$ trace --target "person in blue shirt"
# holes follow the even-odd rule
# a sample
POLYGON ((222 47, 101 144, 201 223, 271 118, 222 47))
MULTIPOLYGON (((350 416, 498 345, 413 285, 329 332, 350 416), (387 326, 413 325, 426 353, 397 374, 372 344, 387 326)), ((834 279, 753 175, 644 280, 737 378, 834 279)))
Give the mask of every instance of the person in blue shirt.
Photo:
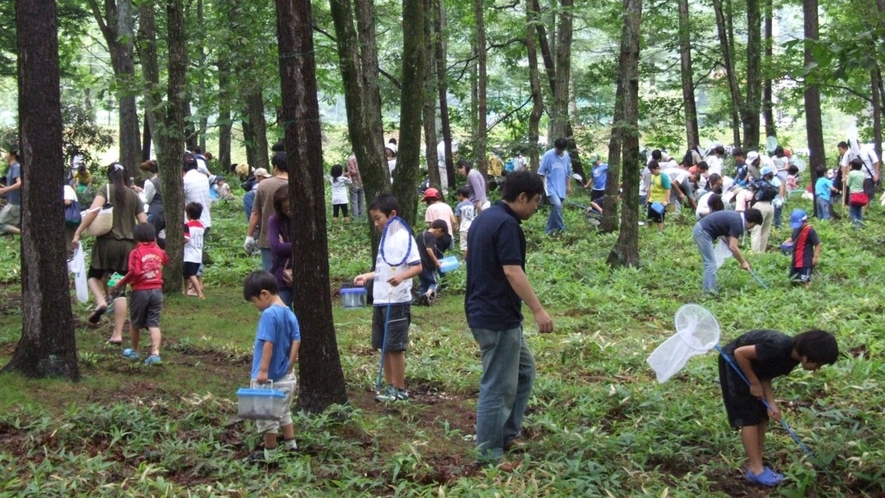
POLYGON ((551 207, 545 231, 549 235, 564 231, 565 227, 563 216, 563 202, 567 196, 571 194, 571 186, 570 179, 572 174, 570 157, 566 150, 568 141, 564 138, 557 138, 554 142, 554 148, 547 151, 544 155, 537 173, 546 179, 546 195, 551 207))
POLYGON ((839 190, 834 187, 833 180, 826 177, 826 168, 822 167, 817 167, 817 179, 815 185, 815 191, 817 210, 817 217, 821 220, 826 220, 830 219, 831 209, 832 211, 831 202, 832 193, 839 193, 839 190))
POLYGON ((21 199, 22 173, 21 166, 19 162, 19 151, 15 148, 10 148, 6 153, 6 161, 8 165, 6 172, 6 185, 0 188, 0 196, 6 196, 7 203, 0 212, 0 233, 20 234, 21 214, 21 199))
POLYGON ((273 388, 284 393, 286 407, 283 416, 278 420, 256 420, 256 428, 263 436, 264 450, 250 454, 249 461, 270 463, 279 457, 277 434, 282 429, 282 444, 285 451, 296 451, 297 447, 290 407, 296 384, 294 366, 298 359, 300 343, 300 329, 298 321, 292 310, 286 306, 280 297, 276 277, 268 271, 258 271, 250 273, 246 278, 243 287, 244 298, 254 304, 261 312, 256 332, 251 373, 251 379, 258 384, 273 382, 273 388))
POLYGON ((591 173, 592 178, 584 186, 585 189, 592 186, 591 193, 591 202, 601 206, 605 195, 605 191, 608 173, 608 163, 602 163, 598 154, 592 154, 589 158, 592 164, 591 173))

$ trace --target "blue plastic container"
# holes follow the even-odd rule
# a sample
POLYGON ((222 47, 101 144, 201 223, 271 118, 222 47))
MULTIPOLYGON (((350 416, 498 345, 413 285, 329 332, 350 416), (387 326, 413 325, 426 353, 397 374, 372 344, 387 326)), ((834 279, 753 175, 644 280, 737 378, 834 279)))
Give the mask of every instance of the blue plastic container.
POLYGON ((664 213, 665 209, 665 207, 662 203, 658 202, 653 202, 651 205, 651 209, 660 215, 664 213))
POLYGON ((353 308, 364 307, 366 306, 367 298, 366 289, 362 287, 356 287, 354 288, 342 288, 340 292, 342 305, 345 308, 353 308))
POLYGON ((446 273, 450 272, 459 268, 460 264, 456 256, 450 256, 444 258, 440 260, 440 273, 446 273))
POLYGON ((241 388, 237 390, 238 404, 238 415, 240 419, 259 420, 279 420, 283 415, 286 408, 285 395, 282 391, 270 388, 241 388))
POLYGON ((781 252, 786 255, 791 255, 793 252, 794 247, 793 243, 786 243, 786 242, 781 244, 781 252))

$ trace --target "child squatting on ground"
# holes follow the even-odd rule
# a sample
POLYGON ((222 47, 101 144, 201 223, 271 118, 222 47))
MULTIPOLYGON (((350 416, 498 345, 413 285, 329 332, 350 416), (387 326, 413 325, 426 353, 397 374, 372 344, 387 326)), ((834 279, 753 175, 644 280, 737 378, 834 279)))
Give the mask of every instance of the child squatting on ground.
POLYGON ((278 442, 278 430, 282 429, 282 450, 287 452, 297 450, 290 405, 296 386, 294 366, 298 359, 300 343, 300 328, 296 316, 283 302, 279 296, 276 277, 267 271, 257 271, 249 274, 244 281, 243 291, 244 299, 254 304, 261 313, 256 331, 251 374, 251 380, 258 384, 273 382, 273 388, 284 393, 286 406, 283 416, 278 420, 256 420, 256 428, 263 437, 264 449, 251 454, 248 459, 253 462, 272 462, 282 454, 277 450, 278 442))
POLYGON ((147 328, 151 336, 151 353, 145 361, 147 365, 160 363, 161 332, 159 324, 163 301, 162 288, 163 284, 162 267, 168 264, 168 258, 165 252, 157 246, 155 229, 150 223, 138 223, 133 228, 133 237, 137 244, 129 255, 127 274, 110 289, 111 295, 129 283, 132 289, 129 303, 131 347, 124 350, 123 356, 135 360, 140 359, 139 348, 141 329, 147 328))
MULTIPOLYGON (((390 236, 388 251, 407 256, 395 259, 404 260, 403 264, 397 267, 391 267, 384 259, 384 252, 379 248, 374 271, 359 275, 354 278, 354 286, 364 286, 368 280, 374 280, 373 293, 372 347, 381 351, 384 377, 387 387, 375 396, 375 400, 380 402, 397 401, 406 401, 410 398, 405 388, 405 353, 409 342, 408 333, 411 317, 410 311, 412 278, 420 274, 422 270, 421 259, 415 239, 407 230, 401 230, 390 236), (389 275, 389 279, 375 279, 380 275, 389 275)), ((368 209, 370 218, 376 228, 383 233, 389 220, 397 216, 400 211, 399 203, 394 196, 385 194, 374 199, 368 209)))
POLYGON ((719 361, 719 375, 724 403, 730 425, 740 430, 741 438, 748 460, 746 477, 749 481, 765 486, 773 487, 781 482, 784 476, 763 465, 765 434, 769 417, 779 422, 781 416, 780 409, 776 403, 771 381, 776 377, 787 375, 800 363, 805 370, 812 371, 819 369, 822 365, 835 363, 839 353, 838 345, 833 335, 822 330, 810 330, 792 337, 773 330, 754 330, 746 333, 727 344, 723 349, 723 353, 731 357, 749 382, 745 382, 720 354, 719 361), (762 402, 763 398, 771 409, 767 409, 762 402))

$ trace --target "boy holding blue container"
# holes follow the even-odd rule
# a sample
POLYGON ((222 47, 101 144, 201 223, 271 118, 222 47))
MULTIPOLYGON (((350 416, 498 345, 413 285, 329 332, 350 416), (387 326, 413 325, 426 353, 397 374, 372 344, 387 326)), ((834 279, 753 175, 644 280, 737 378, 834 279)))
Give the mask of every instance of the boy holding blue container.
POLYGON ((279 420, 256 420, 256 427, 259 433, 263 434, 264 449, 249 455, 249 461, 270 463, 280 456, 278 448, 278 432, 282 428, 282 445, 284 451, 295 451, 297 448, 290 408, 292 397, 297 385, 293 367, 297 361, 300 344, 300 328, 295 314, 283 302, 278 293, 278 288, 275 276, 267 271, 257 271, 249 274, 245 279, 243 291, 245 299, 253 303, 261 312, 255 338, 251 377, 256 384, 266 384, 273 381, 273 388, 282 392, 285 396, 285 412, 279 420))

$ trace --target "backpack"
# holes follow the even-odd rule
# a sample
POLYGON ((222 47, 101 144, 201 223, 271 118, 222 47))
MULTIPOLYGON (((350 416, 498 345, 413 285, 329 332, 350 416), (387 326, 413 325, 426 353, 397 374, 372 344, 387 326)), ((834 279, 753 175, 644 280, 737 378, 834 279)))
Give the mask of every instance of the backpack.
POLYGON ((779 193, 778 188, 773 185, 768 181, 763 179, 753 181, 752 188, 754 192, 754 202, 770 202, 775 199, 779 193))

